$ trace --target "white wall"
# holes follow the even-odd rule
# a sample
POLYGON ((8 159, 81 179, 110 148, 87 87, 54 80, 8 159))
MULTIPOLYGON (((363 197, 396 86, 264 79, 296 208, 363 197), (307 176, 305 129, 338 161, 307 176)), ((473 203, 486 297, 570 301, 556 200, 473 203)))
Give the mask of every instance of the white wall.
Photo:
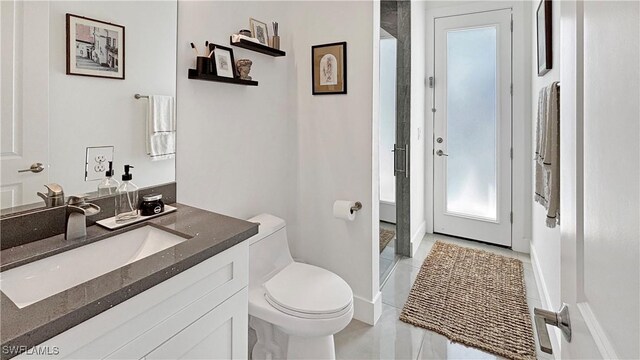
POLYGON ((97 190, 98 181, 84 182, 86 147, 95 146, 115 146, 114 163, 117 180, 123 172, 123 164, 135 165, 133 182, 140 186, 146 186, 175 181, 175 160, 166 160, 152 162, 146 154, 144 140, 146 100, 135 100, 133 94, 176 95, 176 39, 177 3, 169 1, 135 1, 118 3, 98 1, 83 2, 77 1, 53 1, 50 5, 49 103, 50 181, 60 183, 68 195, 83 193, 97 190), (71 13, 125 26, 126 42, 125 67, 125 80, 119 80, 66 75, 66 52, 65 13, 71 13))
POLYGON ((178 74, 177 85, 180 96, 178 103, 178 159, 177 168, 178 198, 184 203, 241 218, 248 218, 263 212, 268 212, 288 220, 291 227, 295 227, 290 212, 296 192, 294 165, 296 161, 296 137, 291 95, 295 91, 289 82, 292 76, 291 32, 293 28, 287 20, 286 4, 270 2, 214 2, 178 1, 178 74), (246 58, 254 60, 250 75, 260 83, 255 87, 187 79, 187 69, 195 67, 195 57, 189 43, 193 42, 203 49, 205 41, 229 47, 229 35, 249 26, 249 16, 265 22, 278 21, 283 32, 281 48, 288 52, 286 57, 276 58, 239 48, 233 47, 235 59, 246 58))
MULTIPOLYGON (((559 309, 561 304, 560 293, 560 226, 553 229, 546 227, 546 212, 542 206, 532 200, 531 205, 532 220, 531 243, 531 254, 534 268, 538 282, 544 307, 548 309, 559 309)), ((536 13, 537 5, 532 9, 531 18, 531 85, 531 143, 535 144, 535 126, 537 115, 537 109, 538 93, 540 89, 554 81, 560 81, 560 3, 554 0, 552 9, 553 21, 552 25, 553 47, 553 68, 542 77, 538 77, 537 66, 536 13)), ((531 152, 530 160, 531 174, 534 170, 533 152, 531 152)), ((533 198, 534 190, 532 182, 528 195, 533 198)))
POLYGON ((411 1, 411 114, 410 121, 411 125, 410 158, 410 192, 411 196, 410 205, 411 220, 410 224, 411 244, 411 251, 415 252, 426 231, 425 210, 426 206, 425 187, 425 170, 427 158, 430 162, 433 157, 427 157, 425 151, 425 122, 427 101, 426 94, 426 43, 427 29, 426 3, 421 1, 411 1))
POLYGON ((178 198, 184 203, 242 218, 266 211, 287 220, 291 251, 297 259, 329 269, 344 278, 353 289, 356 303, 355 317, 373 324, 380 311, 377 253, 377 209, 372 205, 378 202, 377 149, 374 141, 377 116, 373 101, 378 80, 377 68, 379 15, 375 15, 378 5, 371 2, 317 2, 201 2, 179 1, 178 70, 178 157, 177 166, 178 198), (222 45, 228 44, 230 34, 248 26, 249 16, 266 22, 279 21, 281 31, 281 48, 287 52, 287 57, 275 58, 234 47, 235 58, 246 57, 254 61, 251 74, 260 84, 256 88, 187 79, 187 69, 194 66, 194 58, 188 42, 203 44, 206 39, 222 45), (311 45, 347 41, 348 95, 311 95, 311 45), (358 200, 364 203, 356 221, 347 223, 332 216, 332 204, 337 198, 358 200))
POLYGON ((378 75, 374 73, 374 60, 377 56, 378 33, 374 33, 379 23, 374 23, 377 2, 333 2, 328 7, 326 2, 303 2, 289 3, 295 28, 293 35, 294 73, 298 87, 289 91, 297 94, 297 109, 296 113, 298 150, 297 176, 299 189, 296 208, 298 227, 296 234, 296 254, 308 262, 329 269, 344 278, 353 289, 356 303, 355 317, 370 323, 375 320, 375 307, 380 305, 378 285, 378 265, 373 256, 378 250, 377 241, 374 248, 374 218, 377 225, 377 215, 373 210, 378 197, 378 190, 372 181, 375 173, 374 164, 378 159, 374 141, 373 88, 378 75), (348 95, 311 96, 311 78, 310 69, 312 45, 335 42, 346 40, 348 57, 348 95), (347 223, 332 216, 332 204, 337 199, 359 200, 364 205, 355 221, 347 223))

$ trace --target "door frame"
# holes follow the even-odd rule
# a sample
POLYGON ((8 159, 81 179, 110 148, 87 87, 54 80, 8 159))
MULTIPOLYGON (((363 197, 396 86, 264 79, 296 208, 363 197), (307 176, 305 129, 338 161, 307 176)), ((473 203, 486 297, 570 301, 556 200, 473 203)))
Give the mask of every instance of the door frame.
MULTIPOLYGON (((529 195, 533 186, 531 160, 532 133, 531 88, 531 70, 532 58, 526 55, 531 46, 532 37, 529 30, 533 20, 527 15, 532 6, 530 2, 508 1, 509 2, 482 3, 444 7, 427 10, 426 78, 434 75, 435 18, 496 10, 511 9, 514 26, 512 37, 512 79, 513 85, 512 108, 512 138, 513 150, 512 173, 512 209, 513 213, 512 234, 512 250, 529 254, 529 246, 531 235, 531 215, 532 199, 529 195)), ((434 175, 433 148, 434 134, 434 115, 432 111, 434 104, 434 90, 427 86, 427 97, 425 133, 425 156, 426 160, 425 173, 425 216, 427 233, 434 233, 434 192, 433 185, 434 175)))

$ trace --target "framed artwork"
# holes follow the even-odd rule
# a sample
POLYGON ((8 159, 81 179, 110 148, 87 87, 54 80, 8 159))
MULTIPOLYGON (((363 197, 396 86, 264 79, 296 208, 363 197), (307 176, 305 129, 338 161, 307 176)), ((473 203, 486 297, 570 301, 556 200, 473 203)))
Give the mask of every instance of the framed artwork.
POLYGON ((123 26, 71 14, 66 14, 66 74, 119 79, 125 79, 125 27, 123 26))
POLYGON ((252 18, 250 18, 250 27, 252 35, 255 38, 262 44, 268 46, 268 42, 269 38, 267 24, 252 18))
POLYGON ((233 50, 230 48, 214 44, 212 57, 213 63, 213 67, 216 75, 221 77, 234 78, 236 77, 235 61, 234 59, 233 50))
POLYGON ((552 4, 551 0, 541 0, 536 13, 537 43, 537 56, 538 76, 542 76, 552 69, 552 63, 553 59, 552 50, 552 4))
POLYGON ((312 95, 339 94, 347 94, 347 42, 334 43, 312 46, 312 95))

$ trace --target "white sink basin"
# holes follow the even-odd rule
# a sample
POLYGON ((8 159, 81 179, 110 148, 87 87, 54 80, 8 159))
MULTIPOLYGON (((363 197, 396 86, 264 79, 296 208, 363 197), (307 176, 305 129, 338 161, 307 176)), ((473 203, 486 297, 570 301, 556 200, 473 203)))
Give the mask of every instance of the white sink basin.
POLYGON ((142 227, 58 254, 30 263, 0 273, 0 289, 7 296, 20 308, 24 307, 124 266, 173 246, 187 239, 152 226, 147 225, 142 227))

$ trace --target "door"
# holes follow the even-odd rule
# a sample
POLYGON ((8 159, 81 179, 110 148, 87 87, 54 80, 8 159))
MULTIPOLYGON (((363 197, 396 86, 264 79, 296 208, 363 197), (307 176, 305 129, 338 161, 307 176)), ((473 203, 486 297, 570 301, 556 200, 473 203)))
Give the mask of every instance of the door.
POLYGON ((507 9, 439 18, 435 19, 434 105, 434 231, 440 233, 511 247, 511 26, 511 10, 507 9))
POLYGON ((1 108, 0 119, 1 127, 0 156, 1 172, 0 201, 1 209, 41 201, 35 192, 44 190, 43 185, 47 183, 48 173, 46 166, 48 162, 48 110, 49 50, 49 2, 1 1, 0 6, 1 76, 1 108), (34 163, 42 163, 41 167, 34 166, 34 171, 29 170, 34 163))
POLYGON ((561 350, 553 349, 563 359, 640 359, 640 267, 639 263, 640 211, 640 125, 638 121, 640 106, 637 100, 640 96, 640 39, 636 30, 640 27, 640 4, 636 2, 572 2, 561 2, 561 119, 560 124, 561 162, 561 300, 568 305, 572 339, 555 334, 561 341, 561 350))

